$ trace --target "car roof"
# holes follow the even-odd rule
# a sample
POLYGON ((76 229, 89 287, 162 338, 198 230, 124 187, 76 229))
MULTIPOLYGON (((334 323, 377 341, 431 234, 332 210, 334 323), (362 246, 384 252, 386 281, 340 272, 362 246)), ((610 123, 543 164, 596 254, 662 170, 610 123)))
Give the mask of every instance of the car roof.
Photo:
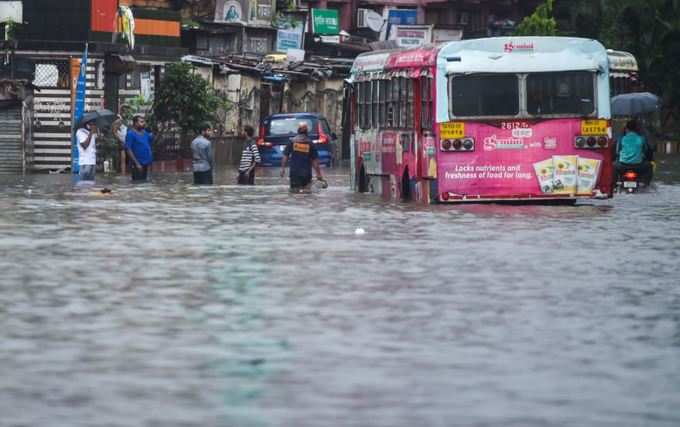
POLYGON ((319 118, 323 117, 319 114, 315 113, 281 113, 279 114, 274 114, 269 116, 264 119, 266 120, 270 120, 279 118, 319 118))

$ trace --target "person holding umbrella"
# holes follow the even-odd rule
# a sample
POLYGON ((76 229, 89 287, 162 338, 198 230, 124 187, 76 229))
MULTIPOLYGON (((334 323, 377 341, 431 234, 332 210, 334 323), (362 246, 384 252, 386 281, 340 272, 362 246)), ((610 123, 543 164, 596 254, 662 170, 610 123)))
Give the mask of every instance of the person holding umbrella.
POLYGON ((94 181, 96 169, 96 140, 98 136, 98 129, 96 123, 96 119, 92 118, 85 122, 81 121, 82 127, 77 130, 76 135, 78 151, 79 176, 82 181, 94 181))

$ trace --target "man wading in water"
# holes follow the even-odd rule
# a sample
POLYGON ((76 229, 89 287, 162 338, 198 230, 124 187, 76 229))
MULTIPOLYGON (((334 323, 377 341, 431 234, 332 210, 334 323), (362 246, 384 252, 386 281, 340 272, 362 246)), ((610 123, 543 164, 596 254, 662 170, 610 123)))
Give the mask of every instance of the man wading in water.
POLYGON ((304 122, 299 124, 298 133, 286 147, 282 160, 280 176, 285 177, 285 170, 290 157, 290 188, 291 192, 306 192, 310 191, 312 179, 312 167, 316 172, 316 178, 323 183, 325 189, 327 184, 321 173, 320 166, 318 160, 318 154, 316 148, 308 136, 308 125, 304 122))
POLYGON ((133 129, 128 131, 126 137, 124 147, 132 163, 132 181, 146 181, 148 177, 148 172, 153 161, 152 148, 153 135, 146 131, 145 127, 146 123, 145 118, 141 115, 135 115, 133 119, 133 129))

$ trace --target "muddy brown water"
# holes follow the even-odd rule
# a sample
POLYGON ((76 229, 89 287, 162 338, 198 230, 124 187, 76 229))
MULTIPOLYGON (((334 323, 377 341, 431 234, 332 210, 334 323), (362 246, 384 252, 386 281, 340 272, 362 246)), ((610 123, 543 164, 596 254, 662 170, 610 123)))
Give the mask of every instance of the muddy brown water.
POLYGON ((373 196, 350 193, 346 169, 329 170, 331 187, 308 195, 289 195, 274 170, 259 178, 257 187, 235 187, 233 170, 221 173, 214 187, 194 188, 189 175, 155 175, 150 184, 132 185, 124 178, 98 177, 97 187, 73 186, 70 176, 0 176, 0 426, 668 426, 680 426, 680 160, 662 159, 653 191, 572 207, 476 205, 432 206, 384 202, 373 196), (114 189, 109 196, 97 192, 103 185, 114 189))

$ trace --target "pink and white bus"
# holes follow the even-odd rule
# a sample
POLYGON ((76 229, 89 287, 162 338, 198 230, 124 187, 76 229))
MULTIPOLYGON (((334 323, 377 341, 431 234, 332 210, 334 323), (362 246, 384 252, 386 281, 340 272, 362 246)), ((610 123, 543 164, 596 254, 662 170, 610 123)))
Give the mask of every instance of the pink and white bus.
POLYGON ((450 42, 442 45, 406 50, 375 52, 359 55, 351 69, 351 132, 352 186, 356 191, 379 193, 385 198, 413 199, 426 202, 544 201, 572 203, 579 199, 611 197, 613 192, 613 160, 610 117, 609 76, 607 52, 599 42, 585 39, 553 37, 509 37, 450 42))

